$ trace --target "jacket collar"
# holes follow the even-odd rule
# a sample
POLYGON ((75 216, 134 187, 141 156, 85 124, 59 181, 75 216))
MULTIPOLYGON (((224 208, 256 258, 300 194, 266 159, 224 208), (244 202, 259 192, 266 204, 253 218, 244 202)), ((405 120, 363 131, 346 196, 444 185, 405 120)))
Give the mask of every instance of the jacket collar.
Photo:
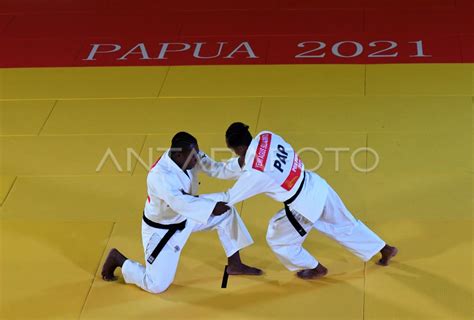
POLYGON ((170 154, 170 149, 167 149, 163 155, 163 161, 160 161, 160 165, 162 163, 163 166, 168 170, 174 173, 183 175, 190 179, 189 172, 185 172, 171 159, 170 154))

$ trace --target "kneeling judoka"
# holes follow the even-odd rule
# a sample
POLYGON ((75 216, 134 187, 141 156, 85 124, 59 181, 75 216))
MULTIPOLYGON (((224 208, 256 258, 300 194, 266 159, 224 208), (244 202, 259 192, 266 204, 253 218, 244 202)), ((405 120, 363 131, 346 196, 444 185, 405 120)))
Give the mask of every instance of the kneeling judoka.
POLYGON ((263 131, 253 138, 244 123, 233 123, 226 132, 226 145, 239 156, 239 163, 244 171, 231 189, 221 195, 221 200, 232 205, 258 194, 263 193, 284 204, 284 209, 280 210, 270 221, 267 232, 267 242, 280 261, 291 271, 296 271, 300 278, 308 279, 321 277, 327 274, 327 269, 302 247, 309 231, 313 228, 332 238, 364 261, 368 261, 380 251, 381 258, 377 263, 385 266, 398 252, 397 248, 388 245, 365 225, 353 217, 336 192, 318 175, 310 171, 305 171, 304 164, 291 146, 281 137, 269 131, 263 131))
POLYGON ((216 162, 199 151, 197 140, 191 134, 180 132, 173 137, 171 147, 151 168, 147 178, 147 185, 148 195, 145 205, 142 226, 142 240, 146 262, 146 267, 127 258, 116 249, 111 250, 103 266, 102 273, 103 279, 109 281, 115 280, 114 271, 117 267, 121 267, 125 282, 134 284, 151 293, 160 293, 164 291, 170 286, 174 279, 182 249, 193 231, 217 230, 218 235, 228 259, 227 272, 232 275, 258 275, 263 274, 261 270, 246 265, 241 262, 239 251, 253 243, 252 239, 236 209, 214 199, 213 195, 193 196, 197 194, 198 183, 197 174, 202 171, 211 176, 222 179, 237 179, 241 172, 237 157, 226 162, 216 162))

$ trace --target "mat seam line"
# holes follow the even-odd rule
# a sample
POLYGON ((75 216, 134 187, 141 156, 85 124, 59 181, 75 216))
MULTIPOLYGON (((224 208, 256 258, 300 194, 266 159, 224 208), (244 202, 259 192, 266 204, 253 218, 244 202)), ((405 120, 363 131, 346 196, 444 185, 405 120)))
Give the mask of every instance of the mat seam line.
POLYGON ((170 70, 170 66, 169 65, 167 69, 162 83, 159 90, 157 96, 156 94, 156 98, 159 98, 166 82, 167 80, 168 75, 170 70))
POLYGON ((365 175, 368 175, 368 170, 367 172, 368 164, 368 132, 366 133, 365 150, 365 158, 366 156, 365 163, 365 175))
POLYGON ((365 64, 364 67, 364 98, 367 94, 367 64, 365 64))
MULTIPOLYGON (((148 135, 149 134, 145 135, 143 140, 142 145, 138 154, 139 158, 141 158, 141 155, 143 151, 144 147, 145 146, 148 135)), ((141 161, 138 159, 137 158, 136 163, 130 175, 130 176, 134 176, 132 175, 134 174, 139 162, 141 161)))
POLYGON ((105 254, 111 238, 114 230, 115 228, 116 222, 113 222, 113 224, 107 240, 107 242, 102 253, 101 258, 99 261, 98 265, 95 272, 90 286, 83 304, 79 315, 78 319, 81 319, 85 306, 87 302, 94 283, 95 283, 96 276, 101 264, 100 264, 104 255, 105 254))
POLYGON ((365 320, 365 313, 366 295, 366 272, 367 262, 364 262, 364 285, 363 298, 362 315, 362 320, 365 320))
POLYGON ((258 130, 259 121, 261 116, 261 114, 263 103, 264 98, 263 96, 261 97, 260 98, 259 110, 257 116, 257 120, 255 129, 254 134, 257 134, 258 130))
POLYGON ((46 125, 46 124, 50 118, 57 104, 58 104, 59 100, 55 100, 54 104, 53 105, 53 106, 48 114, 48 115, 43 124, 38 132, 37 136, 40 136, 43 130, 46 125))
POLYGON ((0 204, 0 206, 3 206, 7 200, 10 194, 12 189, 13 189, 15 183, 16 183, 18 176, 15 176, 15 177, 3 200, 0 204))

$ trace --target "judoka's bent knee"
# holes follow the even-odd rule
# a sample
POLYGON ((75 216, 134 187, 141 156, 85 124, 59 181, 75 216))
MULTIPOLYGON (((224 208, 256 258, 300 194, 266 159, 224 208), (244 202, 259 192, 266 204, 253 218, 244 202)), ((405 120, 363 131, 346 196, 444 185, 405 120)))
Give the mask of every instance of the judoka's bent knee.
POLYGON ((152 280, 150 278, 146 278, 145 281, 145 290, 153 294, 159 294, 167 290, 170 286, 172 282, 172 281, 152 280))
POLYGON ((286 242, 284 239, 284 235, 279 232, 279 230, 275 230, 275 227, 271 222, 268 226, 266 235, 266 239, 267 243, 273 251, 273 247, 281 246, 286 244, 286 242))

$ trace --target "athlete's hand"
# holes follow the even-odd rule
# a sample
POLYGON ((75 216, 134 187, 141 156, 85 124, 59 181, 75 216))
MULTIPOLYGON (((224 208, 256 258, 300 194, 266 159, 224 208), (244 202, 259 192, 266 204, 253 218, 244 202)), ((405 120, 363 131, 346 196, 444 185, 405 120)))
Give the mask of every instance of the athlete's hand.
POLYGON ((212 215, 218 216, 223 214, 229 210, 230 210, 230 207, 225 204, 227 203, 223 202, 217 202, 212 213, 212 215))

